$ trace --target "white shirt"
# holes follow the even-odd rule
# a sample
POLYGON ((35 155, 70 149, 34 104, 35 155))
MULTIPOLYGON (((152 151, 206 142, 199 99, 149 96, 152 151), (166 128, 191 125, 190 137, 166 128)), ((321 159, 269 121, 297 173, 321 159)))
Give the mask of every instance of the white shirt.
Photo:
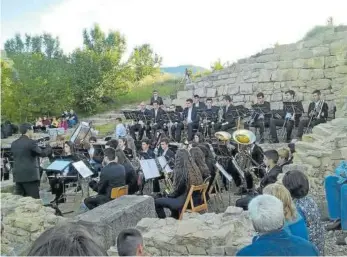
POLYGON ((121 137, 125 137, 126 135, 126 129, 124 125, 123 124, 119 124, 116 126, 115 137, 117 139, 121 137))
POLYGON ((189 108, 188 111, 187 119, 187 123, 191 123, 192 121, 191 117, 192 115, 192 108, 189 108))
POLYGON ((165 156, 168 150, 167 148, 162 154, 162 156, 165 156))

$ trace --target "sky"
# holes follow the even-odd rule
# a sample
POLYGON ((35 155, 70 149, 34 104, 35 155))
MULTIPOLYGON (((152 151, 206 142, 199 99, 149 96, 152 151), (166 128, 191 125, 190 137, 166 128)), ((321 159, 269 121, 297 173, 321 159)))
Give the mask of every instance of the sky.
POLYGON ((97 22, 104 31, 117 30, 124 34, 128 43, 128 54, 135 46, 147 43, 151 44, 155 52, 163 57, 163 66, 173 66, 190 64, 209 68, 212 62, 220 58, 222 62, 233 62, 240 58, 244 58, 254 54, 277 43, 282 44, 296 42, 305 36, 306 32, 316 25, 324 25, 328 17, 332 16, 335 24, 347 24, 347 0, 341 0, 230 0, 101 0, 1 0, 1 38, 0 45, 2 50, 5 41, 18 33, 36 34, 46 32, 59 37, 63 50, 68 53, 77 47, 82 46, 82 32, 84 28, 90 28, 97 22))

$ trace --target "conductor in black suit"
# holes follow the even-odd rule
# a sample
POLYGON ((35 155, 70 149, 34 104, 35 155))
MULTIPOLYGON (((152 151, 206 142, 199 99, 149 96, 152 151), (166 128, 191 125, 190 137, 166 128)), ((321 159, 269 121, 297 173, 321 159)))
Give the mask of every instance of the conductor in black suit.
POLYGON ((31 139, 33 133, 32 128, 30 124, 22 124, 19 129, 21 137, 14 141, 11 146, 11 151, 13 154, 13 159, 14 163, 13 168, 13 182, 15 182, 15 188, 16 194, 24 196, 29 196, 38 199, 40 198, 39 192, 40 180, 40 172, 39 157, 45 157, 49 156, 52 152, 52 148, 48 145, 45 149, 39 147, 36 141, 31 139))
POLYGON ((98 194, 94 196, 88 197, 83 201, 89 210, 93 209, 111 200, 111 194, 112 188, 121 187, 126 185, 126 176, 125 167, 118 163, 118 159, 116 155, 115 149, 111 148, 107 148, 104 152, 104 159, 103 164, 105 165, 100 174, 100 179, 98 183, 95 181, 91 181, 89 185, 92 189, 98 193, 98 194))
POLYGON ((158 95, 158 91, 156 90, 153 91, 153 96, 152 96, 150 101, 150 105, 153 105, 156 100, 160 106, 163 105, 163 101, 161 97, 158 95))

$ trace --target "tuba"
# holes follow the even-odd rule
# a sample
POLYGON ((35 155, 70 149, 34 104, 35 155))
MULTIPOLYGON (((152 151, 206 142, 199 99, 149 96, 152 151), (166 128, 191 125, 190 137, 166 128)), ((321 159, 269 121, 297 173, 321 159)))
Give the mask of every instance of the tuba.
POLYGON ((220 132, 216 132, 215 135, 216 138, 221 141, 230 141, 231 137, 231 134, 225 131, 218 131, 220 132))

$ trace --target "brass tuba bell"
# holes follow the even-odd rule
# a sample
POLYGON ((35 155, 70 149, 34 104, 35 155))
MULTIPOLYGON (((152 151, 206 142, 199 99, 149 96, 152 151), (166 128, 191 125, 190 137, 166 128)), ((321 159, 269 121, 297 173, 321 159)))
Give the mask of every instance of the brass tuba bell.
POLYGON ((240 129, 235 131, 232 136, 234 141, 238 144, 245 145, 253 144, 256 140, 256 136, 255 135, 252 131, 244 129, 240 129))
POLYGON ((221 141, 229 141, 231 138, 231 134, 225 131, 218 131, 220 132, 216 132, 215 135, 216 138, 221 141))

